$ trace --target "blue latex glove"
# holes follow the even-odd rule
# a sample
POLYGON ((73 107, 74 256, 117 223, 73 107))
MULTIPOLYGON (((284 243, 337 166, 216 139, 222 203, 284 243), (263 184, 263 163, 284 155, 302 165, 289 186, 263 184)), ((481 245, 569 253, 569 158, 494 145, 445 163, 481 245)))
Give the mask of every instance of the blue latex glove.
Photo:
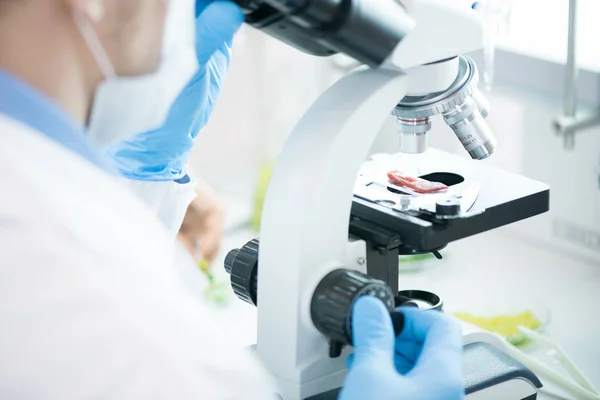
POLYGON ((353 336, 355 352, 348 360, 349 371, 339 400, 458 400, 464 398, 464 389, 462 369, 462 337, 460 325, 456 320, 437 311, 424 311, 412 308, 400 308, 405 317, 405 327, 399 336, 395 337, 389 313, 380 301, 371 297, 363 297, 356 302, 353 313, 353 336))
POLYGON ((119 172, 124 176, 131 179, 155 181, 167 181, 176 180, 186 177, 187 160, 199 132, 207 123, 217 102, 224 79, 229 66, 233 36, 242 24, 244 17, 239 7, 235 4, 227 1, 197 0, 196 5, 197 22, 196 27, 197 54, 200 68, 172 106, 164 125, 159 129, 139 134, 131 139, 119 143, 108 150, 108 154, 114 161, 119 172))

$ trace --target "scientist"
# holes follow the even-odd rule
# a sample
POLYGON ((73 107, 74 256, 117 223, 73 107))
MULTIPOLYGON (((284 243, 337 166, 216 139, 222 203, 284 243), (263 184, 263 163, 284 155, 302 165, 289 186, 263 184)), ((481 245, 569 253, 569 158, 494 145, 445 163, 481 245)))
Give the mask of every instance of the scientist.
MULTIPOLYGON (((186 173, 186 160, 198 131, 207 123, 229 63, 231 39, 244 18, 236 5, 223 1, 159 0, 0 0, 0 301, 0 397, 8 399, 157 398, 190 399, 272 399, 274 390, 264 370, 243 350, 230 345, 226 333, 199 294, 205 284, 189 256, 175 247, 173 238, 193 197, 193 181, 186 173)), ((462 399, 460 327, 453 320, 438 313, 406 310, 407 327, 399 337, 394 337, 389 315, 376 299, 364 299, 356 303, 354 314, 355 353, 349 361, 350 370, 340 398, 347 400, 370 399, 462 399)))

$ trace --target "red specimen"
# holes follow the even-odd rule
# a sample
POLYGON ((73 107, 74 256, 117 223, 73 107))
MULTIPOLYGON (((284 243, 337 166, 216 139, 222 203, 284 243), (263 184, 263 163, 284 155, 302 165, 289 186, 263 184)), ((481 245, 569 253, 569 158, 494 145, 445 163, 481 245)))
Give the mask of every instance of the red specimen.
POLYGON ((396 170, 388 172, 388 177, 393 184, 410 189, 415 192, 420 193, 432 193, 444 191, 449 187, 442 183, 428 181, 420 178, 407 176, 396 170))

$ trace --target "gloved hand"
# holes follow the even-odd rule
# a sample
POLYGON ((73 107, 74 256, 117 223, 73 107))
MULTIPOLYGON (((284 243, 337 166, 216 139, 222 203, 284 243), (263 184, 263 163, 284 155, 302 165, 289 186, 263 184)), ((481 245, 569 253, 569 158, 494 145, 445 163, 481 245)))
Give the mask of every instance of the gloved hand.
POLYGON ((237 5, 229 1, 197 0, 196 5, 197 21, 196 25, 197 55, 200 67, 190 82, 173 104, 165 123, 160 129, 142 133, 107 149, 109 157, 113 159, 118 170, 124 176, 131 179, 155 181, 170 181, 185 177, 187 160, 199 131, 207 124, 216 103, 229 66, 233 36, 244 20, 243 14, 237 5))
POLYGON ((380 301, 371 297, 362 297, 356 303, 353 313, 353 337, 355 352, 348 360, 349 371, 339 400, 458 400, 464 398, 464 389, 462 369, 462 338, 460 324, 452 318, 436 311, 424 311, 412 308, 403 308, 399 310, 405 315, 405 326, 399 337, 395 337, 389 313, 380 301))

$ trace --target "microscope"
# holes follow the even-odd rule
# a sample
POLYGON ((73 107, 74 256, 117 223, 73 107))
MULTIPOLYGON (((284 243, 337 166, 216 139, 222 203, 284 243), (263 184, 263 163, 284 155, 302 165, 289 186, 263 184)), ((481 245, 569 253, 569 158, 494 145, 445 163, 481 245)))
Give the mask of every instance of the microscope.
MULTIPOLYGON (((405 254, 432 253, 441 258, 440 251, 451 242, 544 213, 549 210, 549 188, 544 184, 479 163, 493 153, 498 143, 485 120, 490 106, 477 88, 478 78, 477 65, 465 54, 483 48, 483 25, 478 13, 462 0, 235 0, 245 12, 246 23, 308 54, 327 57, 341 52, 364 65, 338 81, 311 106, 289 137, 273 173, 263 209, 261 237, 229 252, 224 263, 237 297, 258 307, 258 341, 255 351, 277 382, 280 396, 285 400, 324 400, 336 398, 346 374, 345 358, 351 353, 351 312, 354 301, 361 296, 376 296, 389 308, 396 331, 401 331, 403 320, 395 308, 404 304, 442 310, 442 300, 433 293, 410 290, 399 291, 398 256, 405 254), (419 177, 449 186, 443 194, 422 195, 392 184, 385 174, 392 169, 410 169, 414 154, 419 154, 419 177), (471 159, 428 148, 425 140, 435 118, 441 118, 460 141, 471 159), (368 152, 389 114, 397 117, 400 153, 374 156, 368 161, 368 152)), ((465 389, 468 399, 535 400, 542 383, 531 371, 506 354, 498 337, 466 323, 463 328, 465 389)))

